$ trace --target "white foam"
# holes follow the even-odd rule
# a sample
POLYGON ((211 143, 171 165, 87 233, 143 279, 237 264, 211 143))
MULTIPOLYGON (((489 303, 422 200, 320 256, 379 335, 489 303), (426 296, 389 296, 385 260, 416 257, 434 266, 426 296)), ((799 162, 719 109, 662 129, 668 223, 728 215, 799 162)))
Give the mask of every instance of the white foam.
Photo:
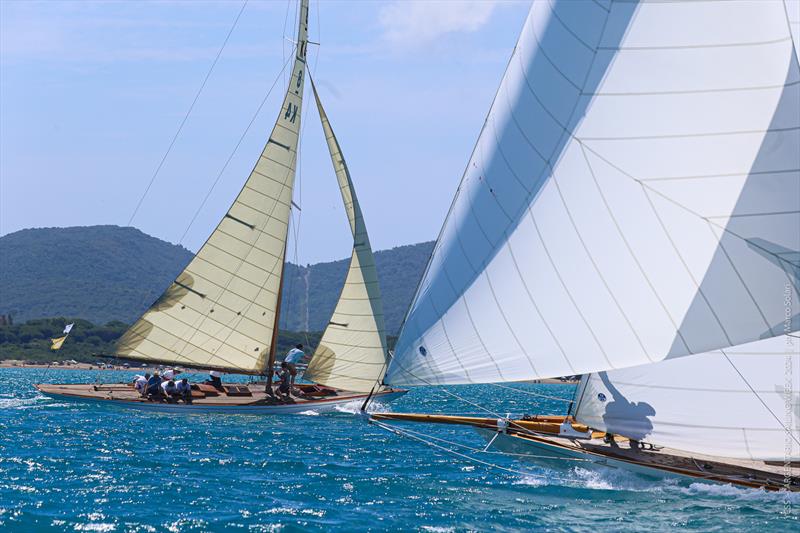
POLYGON ((527 475, 514 481, 513 484, 516 485, 522 485, 534 487, 538 487, 545 486, 549 485, 549 482, 543 478, 530 475, 527 475))
POLYGON ((686 487, 677 487, 681 493, 691 496, 703 496, 731 498, 744 501, 750 500, 769 501, 785 501, 794 505, 800 504, 800 493, 794 492, 773 492, 760 489, 740 487, 729 484, 699 482, 695 482, 686 487))
POLYGON ((0 398, 0 408, 5 409, 25 409, 35 405, 43 400, 49 400, 49 398, 43 395, 38 395, 30 398, 17 398, 13 397, 7 398, 0 398))

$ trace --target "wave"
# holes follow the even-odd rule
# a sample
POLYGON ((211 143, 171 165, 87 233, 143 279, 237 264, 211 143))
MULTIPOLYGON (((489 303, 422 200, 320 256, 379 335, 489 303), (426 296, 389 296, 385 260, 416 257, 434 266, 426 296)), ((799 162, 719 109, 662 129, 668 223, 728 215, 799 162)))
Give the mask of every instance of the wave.
POLYGON ((0 398, 0 409, 26 409, 35 406, 45 400, 51 400, 48 397, 38 393, 37 395, 29 398, 20 398, 14 397, 0 398))

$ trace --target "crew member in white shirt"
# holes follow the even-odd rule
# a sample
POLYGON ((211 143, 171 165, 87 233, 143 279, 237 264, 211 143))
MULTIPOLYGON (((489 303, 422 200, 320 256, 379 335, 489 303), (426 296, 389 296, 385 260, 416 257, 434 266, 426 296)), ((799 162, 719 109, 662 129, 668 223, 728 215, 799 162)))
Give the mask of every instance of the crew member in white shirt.
POLYGON ((140 375, 135 376, 134 382, 134 386, 137 391, 142 395, 144 395, 146 389, 147 383, 150 378, 150 374, 146 373, 144 376, 140 375))

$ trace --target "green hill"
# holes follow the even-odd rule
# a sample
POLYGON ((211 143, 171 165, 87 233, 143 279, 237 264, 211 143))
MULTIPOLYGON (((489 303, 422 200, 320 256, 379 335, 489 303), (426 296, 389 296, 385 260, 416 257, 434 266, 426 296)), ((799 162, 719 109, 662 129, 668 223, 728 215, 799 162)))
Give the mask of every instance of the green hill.
MULTIPOLYGON (((105 324, 112 321, 131 323, 158 297, 191 258, 191 252, 184 248, 147 235, 134 228, 113 226, 26 229, 0 237, 0 314, 12 314, 16 322, 40 318, 66 316, 82 318, 96 324, 105 324)), ((281 328, 296 331, 321 331, 327 323, 344 280, 348 263, 348 259, 305 266, 287 265, 281 328)), ((387 329, 394 334, 399 327, 433 246, 429 242, 376 252, 376 261, 383 294, 387 329)))

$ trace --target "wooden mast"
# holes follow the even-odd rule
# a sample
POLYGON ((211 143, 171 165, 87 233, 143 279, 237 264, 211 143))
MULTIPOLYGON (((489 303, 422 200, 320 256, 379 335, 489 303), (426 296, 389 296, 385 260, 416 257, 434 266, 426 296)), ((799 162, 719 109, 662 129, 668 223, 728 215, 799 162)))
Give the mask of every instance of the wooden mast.
POLYGON ((278 336, 279 332, 279 324, 282 299, 282 294, 285 271, 286 259, 285 261, 286 243, 284 243, 284 259, 281 268, 281 276, 280 276, 276 308, 271 341, 266 369, 267 374, 266 385, 266 392, 272 396, 272 388, 278 336))

